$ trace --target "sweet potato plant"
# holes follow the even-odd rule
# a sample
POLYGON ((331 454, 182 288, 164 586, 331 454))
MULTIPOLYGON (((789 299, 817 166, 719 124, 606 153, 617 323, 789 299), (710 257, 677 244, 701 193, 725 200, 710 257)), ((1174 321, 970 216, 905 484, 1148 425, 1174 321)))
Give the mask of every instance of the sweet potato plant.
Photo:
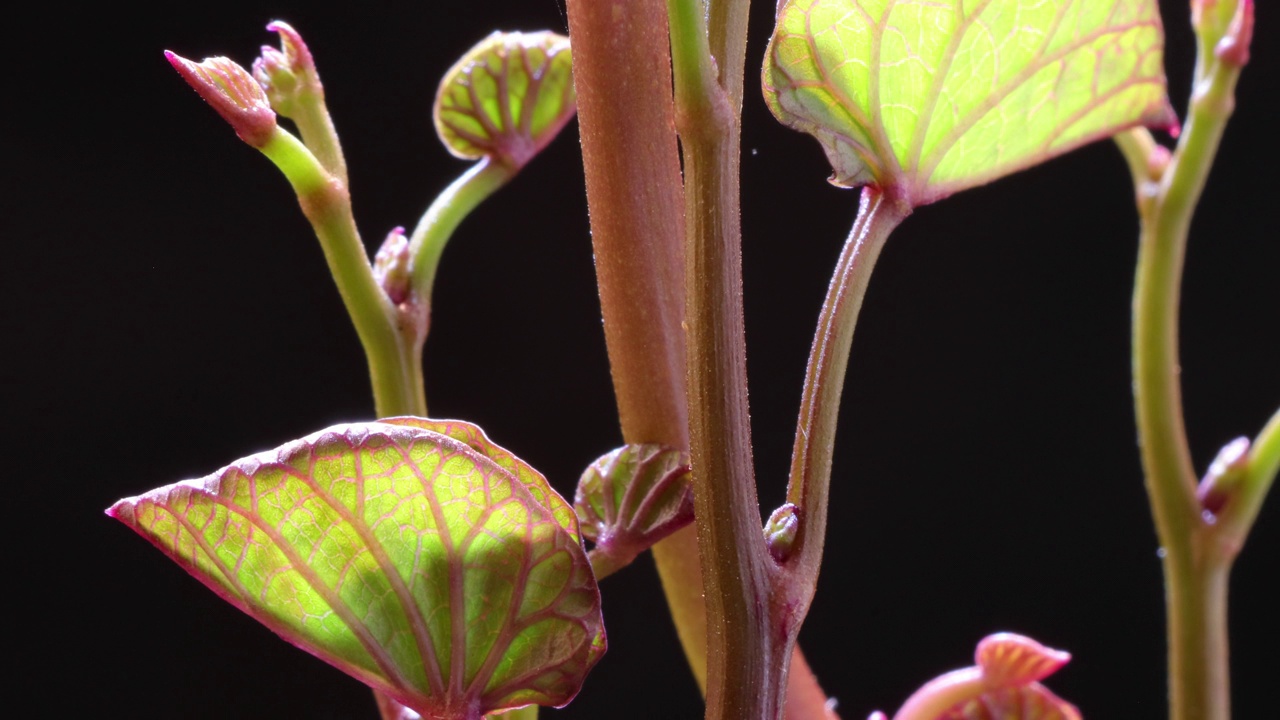
MULTIPOLYGON (((1187 23, 1185 14, 1163 18, 1155 0, 780 0, 763 54, 747 53, 747 0, 566 0, 567 31, 494 32, 443 72, 431 114, 439 139, 467 168, 404 227, 370 229, 357 221, 354 183, 322 71, 342 62, 284 19, 267 25, 275 40, 255 60, 164 58, 241 140, 278 167, 314 233, 367 360, 373 411, 232 462, 219 470, 120 500, 108 510, 224 599, 284 639, 373 688, 368 711, 387 720, 528 718, 592 692, 591 671, 607 654, 629 651, 608 634, 611 576, 651 553, 685 658, 711 720, 866 716, 899 720, 1080 718, 1081 710, 1048 687, 1071 656, 1009 628, 972 638, 973 666, 942 674, 902 697, 842 688, 837 703, 821 686, 829 670, 807 661, 800 636, 822 574, 846 572, 823 561, 837 487, 867 480, 833 473, 843 392, 876 377, 848 372, 858 318, 880 252, 928 206, 1108 138, 1128 165, 1140 229, 1132 306, 1131 376, 1137 439, 1165 582, 1168 714, 1178 720, 1224 720, 1231 716, 1227 613, 1228 580, 1280 465, 1280 414, 1225 446, 1211 462, 1193 462, 1182 404, 1178 337, 1181 282, 1192 218, 1235 104, 1238 79, 1249 64, 1255 19, 1253 0, 1194 0, 1189 9, 1197 53, 1185 115, 1174 111, 1165 74, 1166 23, 1187 23), (572 492, 534 467, 520 438, 488 433, 463 412, 446 419, 428 409, 427 389, 450 381, 423 368, 435 321, 467 310, 468 299, 439 292, 438 278, 460 278, 473 296, 493 293, 484 267, 455 267, 445 247, 470 213, 478 214, 554 141, 577 126, 595 269, 622 446, 599 448, 572 492), (762 103, 784 125, 814 138, 855 215, 815 318, 786 318, 812 331, 784 483, 758 489, 749 410, 743 260, 742 170, 745 103, 762 103)), ((546 351, 540 344, 508 342, 502 317, 482 317, 491 335, 462 353, 471 366, 514 361, 546 351)), ((979 523, 962 516, 905 532, 1006 541, 1001 514, 1023 512, 993 496, 998 513, 979 523)), ((777 254, 809 238, 805 209, 778 202, 793 237, 773 238, 777 254)), ((975 568, 970 582, 922 583, 945 615, 949 595, 983 591, 975 568)), ((931 485, 956 479, 895 475, 870 482, 931 485)), ((508 217, 512 243, 540 218, 508 217)), ((1032 421, 1054 434, 1055 412, 1047 406, 1032 421)), ((922 435, 917 452, 928 455, 939 443, 922 435)), ((626 717, 626 692, 609 698, 626 717)), ((538 406, 510 408, 537 418, 538 406)), ((992 467, 1009 455, 993 448, 992 467)))

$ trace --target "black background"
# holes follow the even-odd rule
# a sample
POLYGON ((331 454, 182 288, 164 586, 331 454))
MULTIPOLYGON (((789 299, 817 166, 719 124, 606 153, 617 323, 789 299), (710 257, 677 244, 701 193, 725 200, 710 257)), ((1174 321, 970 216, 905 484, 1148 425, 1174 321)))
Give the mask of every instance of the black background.
MULTIPOLYGON (((305 221, 277 170, 233 135, 163 62, 164 47, 195 58, 224 53, 247 65, 271 36, 261 26, 274 17, 294 23, 317 57, 349 161, 357 218, 371 246, 395 225, 412 225, 431 198, 464 168, 434 140, 428 113, 439 74, 490 29, 565 29, 558 0, 348 4, 337 10, 299 2, 134 3, 71 11, 59 2, 32 7, 35 19, 9 25, 0 129, 3 152, 3 398, 6 456, 5 591, 14 638, 8 651, 11 698, 36 698, 52 717, 215 718, 374 718, 367 689, 281 641, 208 591, 101 510, 119 497, 211 471, 235 458, 372 411, 363 356, 305 221)), ((826 566, 801 643, 847 719, 895 708, 920 682, 967 661, 982 634, 1008 628, 1073 651, 1076 660, 1049 684, 1093 718, 1158 718, 1164 713, 1162 596, 1156 544, 1141 484, 1129 392, 1128 321, 1136 232, 1129 181, 1118 152, 1105 142, 915 213, 888 244, 871 287, 855 343, 837 452, 826 566)), ((544 472, 567 495, 587 462, 619 443, 594 281, 575 124, 459 230, 444 258, 425 364, 432 415, 471 419, 544 472)), ((1193 455, 1201 470, 1225 441, 1258 430, 1280 400, 1276 145, 1269 139, 1268 71, 1277 68, 1272 13, 1261 7, 1254 61, 1194 228, 1185 282, 1182 374, 1193 455)), ((765 509, 780 503, 805 358, 825 284, 856 208, 857 193, 831 188, 817 144, 776 124, 749 80, 743 138, 746 309, 757 464, 765 509)), ((648 558, 602 584, 611 648, 574 704, 552 718, 692 718, 699 701, 665 611, 648 558)), ((1271 499, 1234 573, 1232 620, 1237 717, 1272 718, 1278 595, 1268 583, 1280 562, 1280 504, 1271 499)), ((1183 111, 1191 62, 1185 3, 1166 3, 1172 96, 1183 111)), ((774 3, 756 0, 748 63, 759 67, 774 3)))

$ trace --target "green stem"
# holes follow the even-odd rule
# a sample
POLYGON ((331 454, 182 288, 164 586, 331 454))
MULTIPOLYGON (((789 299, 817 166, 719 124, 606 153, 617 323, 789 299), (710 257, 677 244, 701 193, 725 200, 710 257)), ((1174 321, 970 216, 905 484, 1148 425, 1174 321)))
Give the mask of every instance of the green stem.
POLYGON ((1142 223, 1133 308, 1133 372, 1137 423, 1147 489, 1160 542, 1164 551, 1171 716, 1175 720, 1229 720, 1230 705, 1227 636, 1227 580, 1234 553, 1221 543, 1212 525, 1205 519, 1196 496, 1196 480, 1187 444, 1178 374, 1177 329, 1181 278, 1190 223, 1233 106, 1235 85, 1247 55, 1248 35, 1252 25, 1252 2, 1241 0, 1227 36, 1209 38, 1201 33, 1200 54, 1188 121, 1178 146, 1158 182, 1148 187, 1145 178, 1136 178, 1142 223))
POLYGON ((823 553, 833 451, 841 398, 855 327, 875 263, 889 235, 912 210, 908 204, 878 188, 868 187, 863 190, 859 213, 841 254, 823 304, 808 363, 794 444, 787 499, 800 509, 800 529, 791 553, 784 566, 789 576, 787 602, 794 608, 807 608, 815 589, 823 553))
POLYGON ((278 127, 271 139, 260 149, 284 174, 295 190, 301 207, 319 239, 327 263, 366 353, 377 413, 380 417, 415 413, 422 403, 414 393, 413 370, 406 365, 405 337, 397 330, 397 312, 374 278, 369 260, 353 219, 349 194, 345 185, 326 171, 314 155, 294 136, 278 127))
POLYGON ((304 143, 313 152, 324 168, 345 185, 349 185, 346 161, 333 122, 325 103, 323 90, 317 78, 315 87, 299 92, 294 104, 295 112, 289 116, 296 126, 304 143))
POLYGON ((435 278, 441 256, 448 241, 462 220, 484 200, 514 177, 518 170, 486 156, 475 164, 437 196, 421 218, 409 238, 409 249, 412 265, 412 285, 414 290, 429 306, 435 278))
POLYGON ((423 349, 429 328, 434 282, 444 248, 461 221, 482 202, 511 179, 518 170, 486 156, 475 164, 437 196, 420 219, 408 240, 411 279, 409 297, 400 309, 398 328, 404 340, 401 347, 403 366, 411 373, 408 379, 412 386, 408 390, 421 401, 411 414, 426 416, 428 412, 425 396, 425 385, 422 373, 423 349))

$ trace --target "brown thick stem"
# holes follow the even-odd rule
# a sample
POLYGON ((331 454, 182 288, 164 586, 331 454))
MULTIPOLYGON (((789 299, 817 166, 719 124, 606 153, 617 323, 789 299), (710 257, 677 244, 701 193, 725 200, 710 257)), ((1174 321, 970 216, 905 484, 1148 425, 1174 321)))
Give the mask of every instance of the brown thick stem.
MULTIPOLYGON (((663 0, 634 0, 617 4, 586 0, 568 0, 567 6, 574 57, 574 73, 594 250, 607 344, 623 437, 627 443, 657 443, 684 448, 688 447, 683 330, 683 213, 680 163, 675 132, 666 8, 663 0)), ((705 683, 706 629, 696 538, 691 529, 676 533, 652 548, 676 627, 699 686, 705 683)))
POLYGON ((627 442, 661 443, 681 447, 687 444, 683 403, 684 349, 680 328, 683 300, 682 259, 683 225, 679 155, 675 133, 665 6, 662 0, 633 0, 623 3, 569 0, 568 9, 574 56, 574 71, 593 243, 609 355, 620 418, 627 442))
POLYGON ((788 629, 777 623, 769 603, 773 590, 771 561, 764 549, 751 453, 741 275, 741 237, 738 192, 740 126, 737 109, 716 79, 699 4, 693 0, 669 0, 677 107, 677 123, 684 152, 685 181, 687 330, 688 334, 690 451, 694 482, 695 512, 704 577, 708 628, 708 676, 706 717, 710 720, 748 720, 780 717, 791 642, 788 629))
POLYGON ((759 508, 752 466, 747 399, 745 343, 742 313, 741 256, 737 192, 736 125, 725 136, 685 134, 688 304, 690 452, 694 478, 696 516, 708 614, 708 720, 775 718, 780 715, 787 656, 783 651, 784 629, 774 627, 769 609, 770 574, 760 526, 759 508))

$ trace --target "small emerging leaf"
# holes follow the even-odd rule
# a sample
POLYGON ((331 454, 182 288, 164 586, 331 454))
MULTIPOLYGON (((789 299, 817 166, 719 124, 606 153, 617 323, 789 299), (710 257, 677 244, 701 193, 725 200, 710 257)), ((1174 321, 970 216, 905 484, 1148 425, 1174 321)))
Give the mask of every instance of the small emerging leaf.
POLYGON ((264 91, 246 69, 225 57, 213 57, 197 63, 165 50, 165 56, 171 65, 192 88, 231 125, 241 139, 253 147, 261 148, 270 140, 277 127, 277 118, 264 91))
POLYGON ((311 52, 299 33, 290 25, 282 21, 273 21, 267 25, 267 29, 280 35, 281 49, 265 46, 261 47, 261 54, 252 67, 254 77, 269 98, 272 107, 281 115, 292 118, 298 112, 297 102, 300 95, 306 93, 322 96, 323 91, 311 52))
MULTIPOLYGON (((894 716, 894 720, 1082 720, 1079 711, 1070 703, 1058 697, 1038 682, 1061 668, 1071 658, 1068 653, 1048 648, 1027 637, 1011 633, 999 633, 983 638, 975 651, 976 666, 949 672, 926 683, 909 698, 894 716)), ((869 720, 884 720, 883 714, 876 713, 869 720)))
POLYGON ((998 633, 984 638, 979 644, 975 653, 976 664, 982 669, 985 682, 994 687, 1007 687, 1024 685, 1047 678, 1070 661, 1070 653, 1049 648, 1030 638, 1012 633, 998 633))
POLYGON ((183 482, 118 502, 108 513, 135 529, 213 590, 296 645, 342 669, 427 718, 477 720, 481 715, 535 703, 560 706, 570 701, 605 646, 598 591, 575 529, 565 529, 562 499, 548 503, 534 496, 550 490, 517 475, 524 464, 489 442, 474 425, 402 419, 393 421, 337 426, 237 462, 205 478, 183 482), (470 428, 489 452, 421 426, 470 428))
POLYGON ((550 142, 576 112, 576 100, 571 74, 571 58, 568 38, 548 31, 534 33, 494 32, 471 49, 448 71, 439 87, 433 113, 437 133, 453 155, 467 159, 477 159, 487 156, 495 157, 514 167, 521 167, 550 142))
POLYGON ((657 445, 633 444, 621 447, 594 461, 580 478, 574 503, 584 536, 596 545, 591 554, 599 575, 606 569, 610 572, 629 564, 638 554, 693 520, 693 501, 688 456, 677 449, 657 445))
POLYGON ((784 0, 766 58, 763 79, 766 101, 783 124, 817 136, 834 168, 833 183, 848 186, 871 184, 896 193, 916 207, 1030 166, 1137 124, 1174 128, 1177 122, 1168 103, 1162 63, 1163 33, 1156 0, 1042 0, 941 0, 925 3, 884 0, 784 0))

